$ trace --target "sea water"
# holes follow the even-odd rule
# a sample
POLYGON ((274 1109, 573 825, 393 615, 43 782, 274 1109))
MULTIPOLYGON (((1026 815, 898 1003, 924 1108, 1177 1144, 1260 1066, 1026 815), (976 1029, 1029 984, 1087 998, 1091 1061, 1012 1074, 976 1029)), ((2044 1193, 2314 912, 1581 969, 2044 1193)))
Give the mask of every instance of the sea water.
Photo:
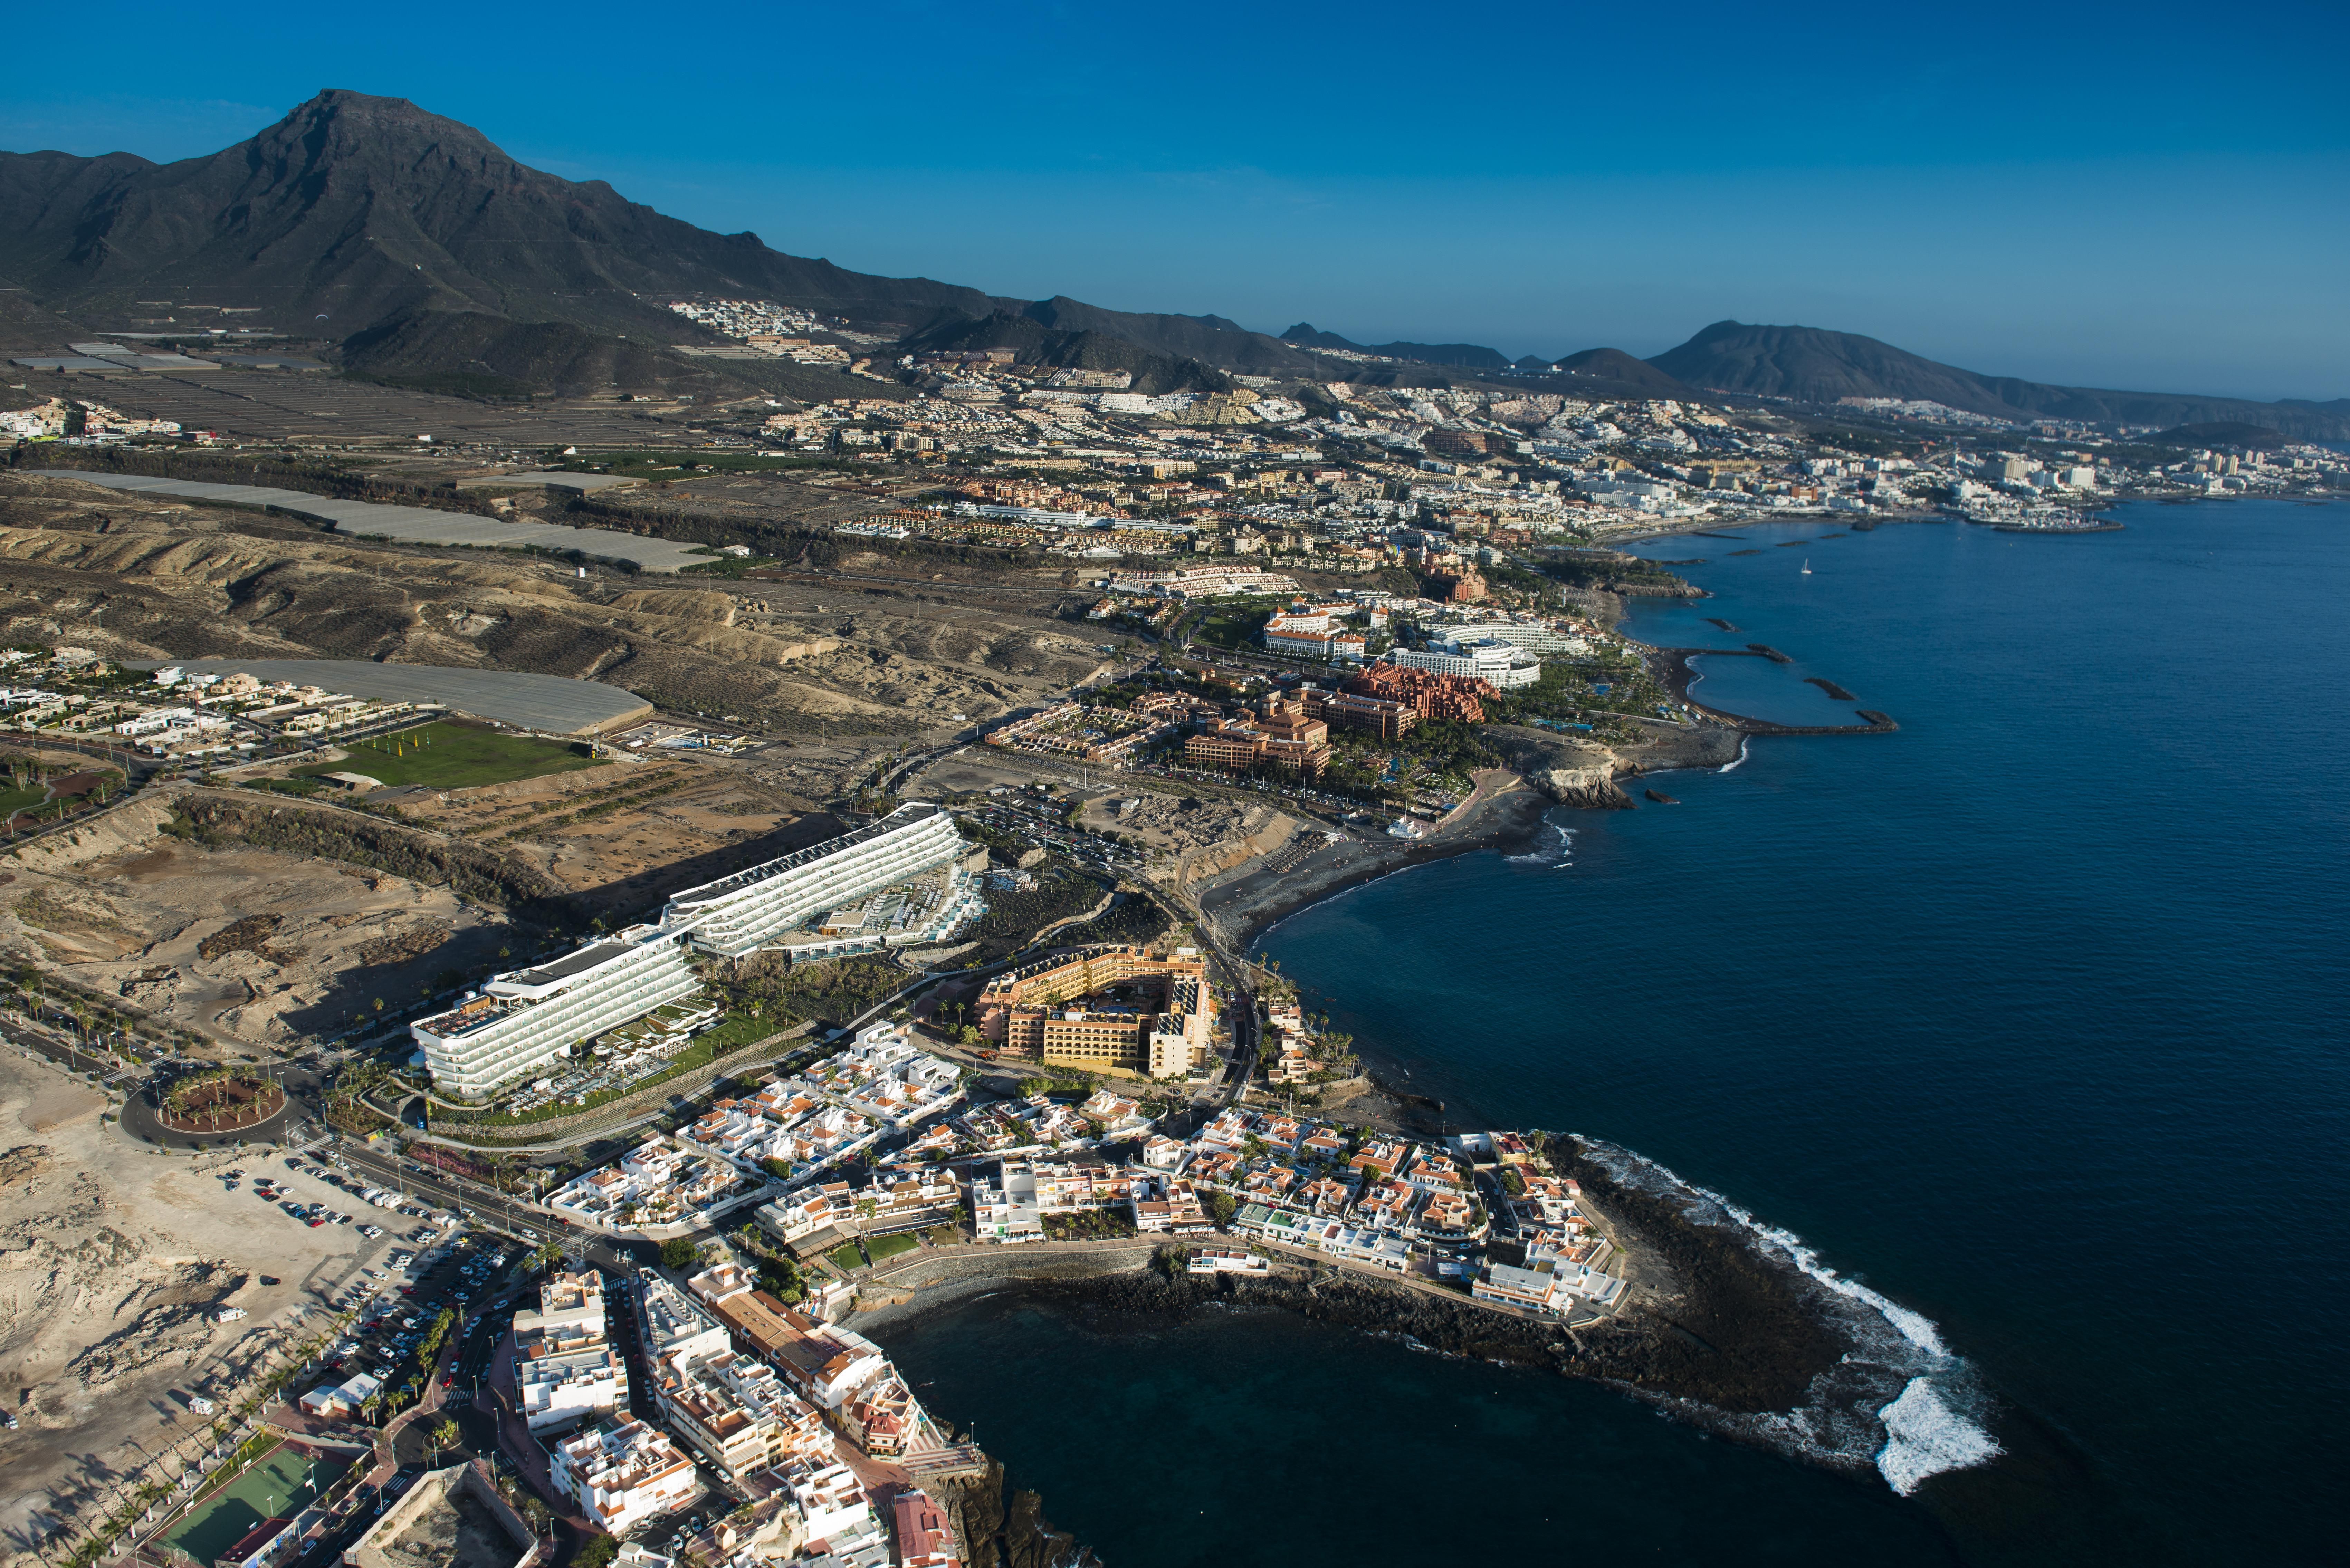
POLYGON ((1662 781, 1681 805, 1561 815, 1531 849, 1425 865, 1298 914, 1260 940, 1374 1060, 1444 1101, 1459 1125, 1554 1127, 1603 1138, 1733 1208, 1756 1237, 1873 1299, 1916 1367, 1839 1432, 1724 1428, 1599 1387, 1444 1358, 1268 1314, 1223 1314, 1139 1333, 1042 1307, 1014 1290, 884 1334, 944 1417, 965 1423, 1110 1563, 1405 1562, 1554 1545, 1665 1562, 2301 1563, 2329 1556, 2345 1465, 2343 1274, 2350 1251, 2343 1002, 2350 944, 2350 506, 2243 502, 2118 507, 2125 531, 2055 538, 1932 523, 1851 534, 1814 520, 1649 546, 1714 597, 1635 604, 1630 631, 1671 647, 1773 646, 1793 659, 1701 659, 1699 701, 1789 722, 1835 722, 1856 706, 1889 711, 1898 733, 1756 739, 1737 768, 1662 781), (1830 1438, 1871 1462, 1835 1469, 1799 1456, 1830 1438))

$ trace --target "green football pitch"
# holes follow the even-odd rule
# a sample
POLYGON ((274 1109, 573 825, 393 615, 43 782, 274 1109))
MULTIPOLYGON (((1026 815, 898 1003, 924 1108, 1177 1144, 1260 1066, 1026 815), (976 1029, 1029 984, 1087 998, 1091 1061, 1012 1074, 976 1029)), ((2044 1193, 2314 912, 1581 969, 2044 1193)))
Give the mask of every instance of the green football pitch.
POLYGON ((346 761, 314 764, 296 770, 297 778, 343 771, 374 778, 390 788, 413 784, 446 789, 491 784, 594 766, 598 760, 567 742, 511 734, 472 725, 436 722, 390 736, 350 743, 346 761))

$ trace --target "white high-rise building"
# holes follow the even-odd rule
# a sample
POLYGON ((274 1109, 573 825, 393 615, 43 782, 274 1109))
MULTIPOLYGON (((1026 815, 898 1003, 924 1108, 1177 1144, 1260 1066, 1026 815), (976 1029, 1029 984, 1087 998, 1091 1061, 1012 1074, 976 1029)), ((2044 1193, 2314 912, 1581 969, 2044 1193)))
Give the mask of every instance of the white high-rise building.
MULTIPOLYGON (((854 906, 891 887, 955 865, 966 851, 950 813, 934 804, 907 804, 868 826, 672 896, 662 916, 663 929, 689 934, 695 946, 722 956, 737 957, 776 944, 817 915, 854 906)), ((950 925, 968 913, 959 875, 939 911, 950 925)), ((927 936, 934 919, 920 931, 899 933, 907 938, 927 936)))
POLYGON ((1482 680, 1501 690, 1531 684, 1540 680, 1542 664, 1533 655, 1496 638, 1471 641, 1455 641, 1427 649, 1396 649, 1387 657, 1398 666, 1427 670, 1436 673, 1482 680))
POLYGON ((696 993, 700 988, 681 934, 641 925, 584 946, 551 962, 494 976, 478 994, 450 1012, 411 1024, 411 1033, 423 1051, 436 1085, 442 1091, 475 1098, 577 1044, 696 993))

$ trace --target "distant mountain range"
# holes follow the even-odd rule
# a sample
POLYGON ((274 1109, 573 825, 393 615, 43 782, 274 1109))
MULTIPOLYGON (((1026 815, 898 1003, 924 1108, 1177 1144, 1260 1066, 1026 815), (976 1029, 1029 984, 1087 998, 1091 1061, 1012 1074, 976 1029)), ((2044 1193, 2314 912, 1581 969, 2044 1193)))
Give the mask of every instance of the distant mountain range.
POLYGON ((1433 345, 1399 341, 1376 346, 1361 346, 1336 334, 1318 331, 1309 323, 1298 323, 1279 335, 1283 341, 1306 348, 1324 348, 1441 365, 1460 366, 1477 369, 1507 370, 1512 363, 1499 352, 1489 348, 1468 344, 1433 345))
POLYGON ((780 389, 838 378, 778 361, 773 368, 677 354, 719 338, 665 307, 671 297, 759 297, 834 317, 912 348, 1011 348, 1028 362, 1130 370, 1142 389, 1215 389, 1229 373, 1306 376, 1394 385, 1482 375, 1613 397, 1746 394, 1830 404, 1846 395, 1923 400, 2003 418, 2054 417, 2177 426, 2245 422, 2304 439, 2350 437, 2350 401, 2280 403, 2053 387, 1942 366, 1866 337, 1804 327, 1719 323, 1649 361, 1608 348, 1515 362, 1482 345, 1396 342, 1367 347, 1302 323, 1275 337, 1219 317, 1118 312, 1063 296, 1024 302, 933 279, 879 277, 773 250, 751 233, 720 236, 625 199, 601 180, 575 183, 517 163, 474 130, 397 99, 328 89, 250 140, 214 154, 162 166, 131 154, 0 153, 0 349, 48 350, 70 336, 244 324, 338 343, 345 366, 366 374, 567 392, 751 383, 780 389), (1402 361, 1374 368, 1320 350, 1402 361))
POLYGON ((2350 431, 2350 398, 2322 403, 2297 399, 2264 403, 2244 400, 2064 387, 1981 374, 1932 361, 1866 337, 1804 327, 1753 326, 1726 320, 1705 327, 1687 342, 1648 362, 1692 388, 1831 404, 1846 396, 1923 400, 2009 420, 2045 418, 2158 426, 2237 422, 2264 426, 2301 439, 2339 439, 2350 431))

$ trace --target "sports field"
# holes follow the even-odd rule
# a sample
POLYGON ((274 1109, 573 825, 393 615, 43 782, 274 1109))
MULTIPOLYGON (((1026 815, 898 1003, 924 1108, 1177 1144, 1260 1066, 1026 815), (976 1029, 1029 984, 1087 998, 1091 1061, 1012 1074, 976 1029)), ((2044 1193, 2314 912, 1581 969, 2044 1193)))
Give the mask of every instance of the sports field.
POLYGON ((296 770, 296 777, 347 771, 380 780, 386 787, 415 784, 445 789, 496 784, 595 766, 598 759, 573 750, 572 743, 510 734, 483 726, 437 722, 393 735, 350 744, 348 761, 315 764, 296 770))
POLYGON ((164 1534, 164 1543, 183 1552, 207 1568, 265 1520, 294 1516, 341 1476, 355 1461, 352 1457, 323 1451, 308 1452, 286 1444, 269 1452, 227 1486, 205 1499, 188 1516, 164 1534))

